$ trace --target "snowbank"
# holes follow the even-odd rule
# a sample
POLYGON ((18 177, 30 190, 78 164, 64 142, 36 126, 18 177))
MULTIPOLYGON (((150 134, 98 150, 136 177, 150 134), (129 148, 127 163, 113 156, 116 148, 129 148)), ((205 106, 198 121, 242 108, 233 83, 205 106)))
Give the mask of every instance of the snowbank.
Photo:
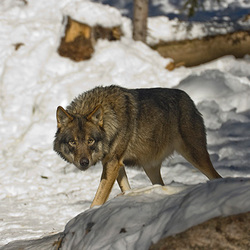
POLYGON ((179 233, 193 226, 215 217, 232 215, 250 211, 250 178, 228 178, 213 181, 188 187, 184 190, 180 192, 180 187, 162 187, 157 185, 147 189, 137 190, 137 192, 130 191, 127 195, 121 196, 111 200, 102 206, 88 210, 74 218, 67 224, 63 233, 56 236, 35 241, 19 242, 13 243, 1 249, 8 250, 26 246, 27 249, 53 249, 53 243, 60 242, 60 249, 132 249, 148 249, 152 243, 156 243, 160 238, 179 233), (52 239, 54 242, 47 245, 52 239))

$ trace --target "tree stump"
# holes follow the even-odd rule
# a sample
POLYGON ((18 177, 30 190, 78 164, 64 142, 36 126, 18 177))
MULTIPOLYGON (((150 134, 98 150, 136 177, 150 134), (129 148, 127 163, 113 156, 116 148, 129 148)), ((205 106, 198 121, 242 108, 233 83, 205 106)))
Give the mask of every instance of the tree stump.
POLYGON ((103 27, 99 25, 92 27, 87 24, 82 23, 71 18, 72 17, 66 16, 67 22, 65 28, 65 35, 61 38, 61 42, 59 47, 58 52, 61 56, 66 57, 78 62, 84 60, 89 59, 94 51, 94 45, 98 39, 107 39, 111 41, 116 40, 120 40, 122 33, 120 26, 112 27, 111 28, 107 27, 103 27))

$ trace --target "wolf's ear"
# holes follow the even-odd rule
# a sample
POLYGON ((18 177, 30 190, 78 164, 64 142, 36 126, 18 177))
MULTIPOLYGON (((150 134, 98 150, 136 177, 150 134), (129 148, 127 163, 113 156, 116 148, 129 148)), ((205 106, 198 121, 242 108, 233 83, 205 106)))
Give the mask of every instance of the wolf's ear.
POLYGON ((66 110, 64 110, 60 105, 57 109, 56 115, 57 119, 57 127, 60 128, 64 125, 67 125, 71 120, 72 122, 73 118, 66 110))
POLYGON ((88 120, 93 122, 95 124, 100 126, 101 128, 103 125, 103 111, 101 106, 99 104, 88 116, 87 118, 88 120))

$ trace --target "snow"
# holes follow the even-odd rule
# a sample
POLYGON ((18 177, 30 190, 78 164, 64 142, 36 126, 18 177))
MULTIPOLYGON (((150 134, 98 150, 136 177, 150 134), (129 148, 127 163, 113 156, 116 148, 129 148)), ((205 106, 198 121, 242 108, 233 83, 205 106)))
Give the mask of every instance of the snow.
MULTIPOLYGON (((32 239, 63 231, 67 221, 74 219, 66 226, 66 232, 76 231, 82 233, 80 225, 86 216, 94 216, 100 229, 108 225, 106 232, 111 238, 103 238, 103 244, 116 246, 130 242, 136 246, 145 237, 157 239, 162 234, 175 233, 176 228, 184 230, 186 225, 190 226, 216 216, 249 211, 250 141, 250 108, 248 101, 250 94, 250 56, 240 59, 227 56, 212 62, 192 68, 181 67, 169 73, 164 67, 172 60, 162 58, 159 54, 140 42, 134 42, 131 38, 131 23, 116 10, 110 7, 88 1, 56 0, 47 1, 27 0, 28 4, 19 0, 2 0, 0 7, 0 158, 0 247, 13 240, 32 239), (175 155, 163 163, 162 174, 167 188, 151 187, 146 175, 138 169, 128 169, 127 172, 133 191, 124 196, 112 199, 120 193, 117 183, 113 188, 109 202, 102 207, 89 209, 90 205, 98 186, 102 168, 100 164, 91 168, 86 172, 81 172, 58 157, 52 149, 53 138, 56 130, 55 112, 58 105, 66 106, 77 95, 96 86, 115 84, 130 88, 141 87, 177 87, 185 90, 193 98, 204 118, 207 129, 208 147, 214 166, 223 177, 241 177, 208 182, 205 176, 188 164, 182 157, 175 155), (84 18, 93 24, 107 20, 106 26, 122 24, 126 34, 120 41, 112 42, 101 40, 97 42, 93 56, 90 60, 78 63, 59 56, 56 51, 63 31, 63 16, 69 11, 79 10, 78 15, 87 6, 91 6, 92 13, 85 12, 84 18), (122 225, 125 229, 131 219, 134 225, 129 225, 134 231, 123 239, 114 238, 113 231, 122 225), (153 219, 161 209, 165 209, 161 220, 153 219), (150 213, 151 215, 146 228, 141 226, 150 213), (17 43, 22 43, 18 50, 14 50, 17 43), (186 205, 179 209, 181 201, 186 205), (206 209, 198 204, 207 204, 206 209), (86 210, 83 215, 73 218, 86 210), (105 19, 99 19, 98 13, 105 19), (190 197, 186 203, 184 197, 190 197), (125 224, 119 222, 122 217, 125 224), (139 191, 133 190, 140 187, 139 191)), ((236 8, 249 9, 250 1, 235 1, 236 8)), ((186 31, 170 29, 169 35, 187 36, 186 31)), ((220 1, 227 12, 233 6, 233 2, 220 1)), ((155 25, 161 30, 162 24, 168 20, 159 17, 155 25)), ((75 244, 73 239, 67 237, 67 244, 75 244)), ((201 31, 193 32, 191 37, 197 37, 201 31)), ((92 228, 93 235, 100 234, 92 228)))
POLYGON ((65 235, 62 249, 94 249, 148 249, 153 242, 156 243, 162 236, 166 236, 178 233, 192 226, 203 222, 215 216, 225 216, 234 213, 240 213, 248 211, 250 204, 250 200, 247 198, 250 194, 250 182, 243 179, 229 179, 222 181, 214 181, 188 188, 184 191, 175 195, 168 195, 168 188, 156 186, 148 193, 144 191, 142 195, 136 195, 136 203, 135 196, 130 197, 122 196, 109 202, 99 209, 91 209, 71 220, 66 226, 64 231, 65 235), (89 224, 92 223, 91 232, 86 233, 89 224), (240 182, 240 191, 238 191, 239 187, 240 182))
POLYGON ((79 21, 80 22, 87 23, 92 26, 97 25, 101 25, 105 27, 112 27, 121 25, 122 21, 122 16, 118 9, 112 8, 108 7, 110 6, 89 2, 91 1, 73 1, 66 5, 63 10, 63 14, 69 16, 74 17, 74 19, 79 21))
POLYGON ((100 207, 90 209, 80 214, 67 223, 64 232, 51 237, 40 240, 20 242, 13 242, 2 249, 6 250, 15 249, 22 246, 26 249, 53 249, 54 242, 62 240, 61 249, 149 249, 150 245, 157 242, 161 238, 181 232, 187 229, 191 226, 196 225, 217 216, 225 216, 249 211, 250 202, 249 198, 250 192, 250 178, 226 178, 228 179, 216 180, 187 187, 182 186, 168 187, 156 185, 151 187, 132 190, 124 195, 111 200, 100 207))

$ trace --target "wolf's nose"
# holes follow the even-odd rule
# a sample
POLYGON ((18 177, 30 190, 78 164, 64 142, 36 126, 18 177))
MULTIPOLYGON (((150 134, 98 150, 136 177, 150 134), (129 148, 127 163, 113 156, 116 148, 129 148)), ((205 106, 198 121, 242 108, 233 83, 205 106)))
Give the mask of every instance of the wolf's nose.
POLYGON ((89 160, 85 157, 84 157, 80 159, 80 165, 85 168, 88 167, 89 163, 89 160))

